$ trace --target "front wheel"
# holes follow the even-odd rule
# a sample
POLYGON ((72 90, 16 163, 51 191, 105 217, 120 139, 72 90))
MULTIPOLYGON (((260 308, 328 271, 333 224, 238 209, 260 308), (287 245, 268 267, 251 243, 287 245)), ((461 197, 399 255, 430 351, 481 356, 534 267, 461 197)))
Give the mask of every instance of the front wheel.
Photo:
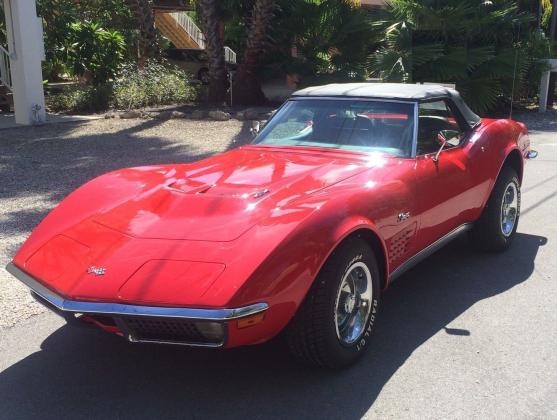
POLYGON ((368 346, 379 307, 380 283, 380 276, 377 262, 372 249, 365 241, 359 238, 350 238, 335 250, 323 267, 306 298, 286 332, 291 353, 299 360, 315 365, 333 368, 345 367, 357 360, 368 346))
POLYGON ((520 213, 521 196, 520 183, 518 176, 515 170, 510 167, 506 166, 502 170, 496 182, 495 186, 480 218, 475 224, 471 234, 471 238, 475 246, 481 250, 492 251, 503 251, 509 247, 515 235, 517 229, 520 213))

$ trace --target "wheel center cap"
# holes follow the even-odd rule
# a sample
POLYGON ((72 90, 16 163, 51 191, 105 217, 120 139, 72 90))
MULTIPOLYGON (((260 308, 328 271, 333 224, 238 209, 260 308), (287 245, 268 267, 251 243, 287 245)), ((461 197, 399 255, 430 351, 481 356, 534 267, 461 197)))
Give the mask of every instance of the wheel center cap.
POLYGON ((345 304, 345 312, 347 313, 351 313, 354 309, 356 301, 356 298, 354 294, 350 294, 346 299, 345 304))

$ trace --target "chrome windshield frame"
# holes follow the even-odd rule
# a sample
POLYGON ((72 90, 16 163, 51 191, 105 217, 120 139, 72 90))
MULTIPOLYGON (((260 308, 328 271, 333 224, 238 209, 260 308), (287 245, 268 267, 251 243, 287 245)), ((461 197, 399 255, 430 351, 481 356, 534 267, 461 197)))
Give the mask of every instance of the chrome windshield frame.
POLYGON ((418 122, 419 110, 419 101, 416 99, 409 99, 405 100, 401 99, 392 99, 368 97, 328 96, 313 96, 310 95, 306 96, 293 96, 289 98, 284 102, 281 105, 273 114, 269 120, 267 120, 263 128, 253 140, 250 144, 257 145, 261 142, 258 140, 263 133, 265 133, 265 128, 268 127, 270 122, 279 115, 282 108, 288 103, 293 101, 316 100, 332 100, 377 102, 392 103, 397 103, 412 104, 414 108, 413 112, 414 118, 414 122, 412 144, 410 156, 400 157, 404 159, 415 159, 417 155, 418 122))

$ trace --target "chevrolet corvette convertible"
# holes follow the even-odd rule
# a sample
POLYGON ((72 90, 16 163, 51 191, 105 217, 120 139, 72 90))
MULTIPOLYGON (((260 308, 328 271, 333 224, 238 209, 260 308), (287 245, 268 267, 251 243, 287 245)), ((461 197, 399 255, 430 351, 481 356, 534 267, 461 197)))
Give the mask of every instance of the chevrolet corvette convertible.
POLYGON ((337 84, 304 89, 293 94, 255 137, 253 143, 197 162, 123 169, 100 176, 74 191, 40 223, 6 269, 31 289, 34 298, 73 324, 88 325, 122 336, 129 341, 229 348, 262 343, 282 333, 297 359, 324 367, 343 367, 355 361, 371 344, 370 338, 377 320, 382 292, 406 270, 460 234, 467 233, 475 246, 488 251, 502 251, 512 243, 520 215, 520 190, 525 160, 535 157, 524 125, 509 119, 481 119, 469 109, 455 90, 435 85, 373 84, 337 84))

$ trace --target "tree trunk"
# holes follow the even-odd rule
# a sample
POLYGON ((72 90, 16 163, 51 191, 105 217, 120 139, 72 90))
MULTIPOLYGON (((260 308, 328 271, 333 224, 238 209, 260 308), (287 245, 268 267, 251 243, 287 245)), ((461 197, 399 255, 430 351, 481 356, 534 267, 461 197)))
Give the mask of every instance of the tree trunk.
POLYGON ((553 41, 557 40, 557 0, 553 0, 552 4, 551 17, 551 26, 549 30, 549 36, 553 41))
POLYGON ((530 11, 535 17, 535 22, 533 22, 533 27, 539 29, 541 26, 541 19, 542 15, 541 4, 541 0, 531 0, 530 3, 530 11))
MULTIPOLYGON (((557 41, 557 0, 552 0, 552 14, 550 30, 550 39, 557 41)), ((549 88, 547 106, 549 109, 553 106, 555 99, 555 90, 557 82, 557 73, 553 72, 550 76, 549 88)))
POLYGON ((159 51, 157 40, 155 25, 154 14, 151 1, 149 0, 126 0, 127 4, 133 12, 140 32, 139 45, 139 61, 140 65, 144 64, 147 59, 155 57, 159 51))
POLYGON ((209 77, 209 86, 208 99, 210 103, 219 105, 226 101, 226 95, 227 75, 224 54, 224 39, 223 28, 219 11, 219 0, 198 0, 197 4, 202 23, 202 28, 205 39, 206 52, 208 57, 209 77))
POLYGON ((267 41, 267 35, 269 26, 273 18, 275 9, 275 0, 256 0, 254 4, 250 21, 247 38, 246 47, 243 59, 238 68, 237 74, 234 83, 234 103, 245 105, 257 105, 265 103, 266 99, 263 93, 257 72, 267 41))

